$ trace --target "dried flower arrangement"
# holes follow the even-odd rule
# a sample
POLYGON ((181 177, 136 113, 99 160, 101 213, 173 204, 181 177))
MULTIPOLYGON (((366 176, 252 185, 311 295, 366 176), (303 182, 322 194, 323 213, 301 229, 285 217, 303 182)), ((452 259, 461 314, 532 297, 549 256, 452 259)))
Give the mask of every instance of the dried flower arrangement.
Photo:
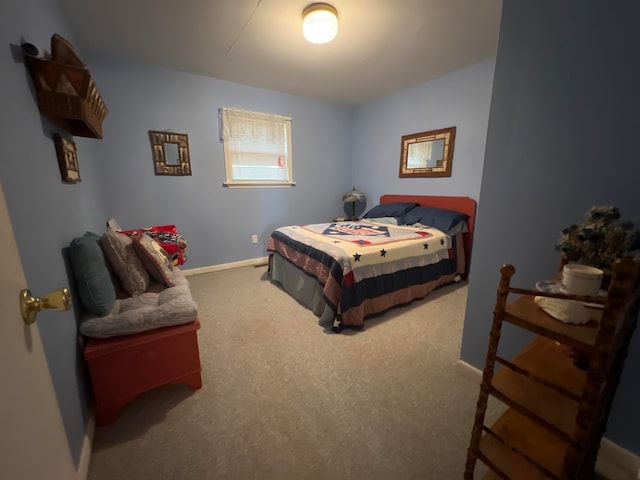
POLYGON ((620 222, 620 213, 617 207, 611 206, 593 206, 585 215, 585 222, 580 224, 573 224, 563 230, 555 245, 556 250, 561 252, 571 262, 577 262, 608 270, 616 259, 623 257, 638 246, 640 235, 631 221, 620 222))

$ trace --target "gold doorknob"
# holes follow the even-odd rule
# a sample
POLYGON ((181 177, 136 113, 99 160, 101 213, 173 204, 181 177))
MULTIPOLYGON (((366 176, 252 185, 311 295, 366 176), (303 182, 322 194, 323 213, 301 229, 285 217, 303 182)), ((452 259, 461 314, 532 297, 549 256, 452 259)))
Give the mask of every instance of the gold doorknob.
POLYGON ((20 307, 22 316, 25 324, 29 325, 35 322, 37 313, 43 309, 48 309, 56 311, 68 311, 71 307, 71 296, 68 288, 62 288, 51 292, 43 298, 34 297, 29 289, 24 289, 20 291, 20 307))

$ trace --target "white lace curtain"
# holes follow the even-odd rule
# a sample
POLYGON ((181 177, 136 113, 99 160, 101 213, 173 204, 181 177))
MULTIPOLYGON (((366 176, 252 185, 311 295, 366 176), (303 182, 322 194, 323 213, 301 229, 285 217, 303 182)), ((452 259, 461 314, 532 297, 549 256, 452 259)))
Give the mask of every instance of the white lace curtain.
POLYGON ((222 107, 219 112, 221 128, 221 139, 226 142, 229 141, 239 141, 250 140, 257 143, 284 145, 287 141, 286 136, 285 122, 290 121, 290 117, 226 107, 222 107))
POLYGON ((272 185, 293 185, 292 176, 291 149, 291 118, 279 115, 251 111, 226 107, 220 107, 219 114, 220 136, 224 146, 224 154, 227 179, 226 184, 230 186, 254 182, 272 185))

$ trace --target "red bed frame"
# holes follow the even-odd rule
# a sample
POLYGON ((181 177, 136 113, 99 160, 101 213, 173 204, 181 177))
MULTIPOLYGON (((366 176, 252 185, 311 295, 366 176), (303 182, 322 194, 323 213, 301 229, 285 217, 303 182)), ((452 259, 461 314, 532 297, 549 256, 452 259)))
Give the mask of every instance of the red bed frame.
POLYGON ((416 195, 384 194, 380 198, 380 203, 405 202, 416 202, 423 206, 428 206, 457 211, 468 215, 468 232, 462 234, 465 254, 465 271, 464 278, 468 278, 475 223, 477 202, 470 197, 452 196, 438 196, 416 195))

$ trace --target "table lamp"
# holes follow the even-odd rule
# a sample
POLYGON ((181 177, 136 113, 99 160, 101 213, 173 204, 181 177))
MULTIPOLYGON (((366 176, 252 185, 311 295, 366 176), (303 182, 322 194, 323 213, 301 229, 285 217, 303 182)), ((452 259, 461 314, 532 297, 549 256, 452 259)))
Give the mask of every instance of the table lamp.
POLYGON ((363 213, 366 206, 366 198, 364 194, 358 190, 357 190, 355 186, 351 190, 344 194, 342 199, 344 206, 344 211, 347 216, 349 220, 357 220, 359 215, 363 213))

